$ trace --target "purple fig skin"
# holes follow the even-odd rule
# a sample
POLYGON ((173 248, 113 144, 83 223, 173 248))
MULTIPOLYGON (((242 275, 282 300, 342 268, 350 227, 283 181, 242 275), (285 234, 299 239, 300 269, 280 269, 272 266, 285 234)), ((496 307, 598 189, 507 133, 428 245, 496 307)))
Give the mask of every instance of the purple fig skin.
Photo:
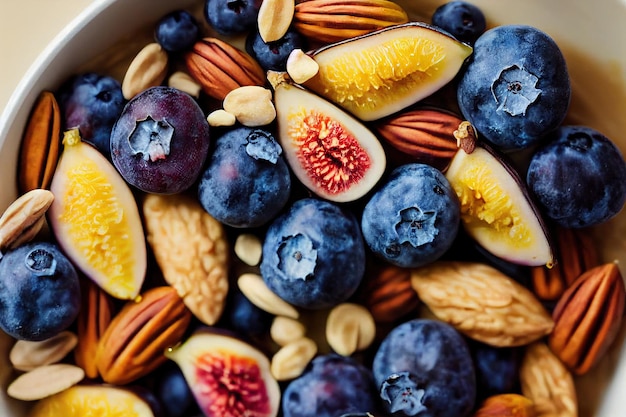
POLYGON ((111 159, 116 168, 129 184, 145 192, 161 194, 175 194, 186 190, 192 186, 200 175, 208 154, 210 139, 208 123, 201 108, 191 96, 174 88, 160 86, 149 88, 136 96, 128 102, 114 126, 111 135, 111 159))

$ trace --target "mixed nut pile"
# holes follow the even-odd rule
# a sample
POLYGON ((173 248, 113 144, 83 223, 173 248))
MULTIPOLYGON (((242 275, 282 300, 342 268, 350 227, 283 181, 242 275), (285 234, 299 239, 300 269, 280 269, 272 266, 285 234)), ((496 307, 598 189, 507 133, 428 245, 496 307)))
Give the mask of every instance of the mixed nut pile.
POLYGON ((55 91, 42 91, 27 122, 18 163, 19 197, 0 218, 0 328, 17 340, 9 355, 16 376, 6 389, 10 397, 33 404, 29 417, 86 415, 125 416, 438 416, 579 416, 575 377, 594 369, 614 343, 621 328, 626 292, 617 262, 602 259, 587 230, 616 216, 626 203, 626 161, 610 139, 590 127, 565 125, 571 91, 565 60, 551 37, 532 26, 505 25, 487 29, 482 10, 457 0, 437 8, 431 22, 412 22, 400 4, 386 0, 257 0, 205 0, 193 11, 176 10, 155 23, 155 41, 144 46, 126 67, 123 79, 91 72, 76 74, 55 91))

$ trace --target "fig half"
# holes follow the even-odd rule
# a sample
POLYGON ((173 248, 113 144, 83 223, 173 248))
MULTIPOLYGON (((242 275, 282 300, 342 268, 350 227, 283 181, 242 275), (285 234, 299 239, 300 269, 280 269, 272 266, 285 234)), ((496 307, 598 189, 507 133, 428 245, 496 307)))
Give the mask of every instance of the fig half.
POLYGON ((281 76, 276 74, 276 79, 272 80, 275 92, 274 97, 277 115, 278 137, 288 163, 295 175, 303 185, 320 197, 335 202, 347 202, 356 200, 370 191, 383 175, 386 165, 386 158, 384 150, 378 138, 357 119, 333 104, 311 92, 284 80, 277 80, 281 76))
POLYGON ((206 417, 241 416, 248 415, 258 417, 275 417, 278 413, 281 395, 279 385, 271 374, 269 359, 260 351, 251 345, 221 330, 206 327, 198 329, 182 344, 165 352, 166 356, 179 366, 201 410, 206 417))
POLYGON ((513 263, 532 266, 546 265, 551 266, 554 262, 554 256, 550 242, 548 231, 539 211, 529 195, 528 191, 519 175, 510 164, 494 151, 484 146, 476 146, 472 153, 468 153, 461 149, 454 156, 445 174, 460 200, 462 225, 469 235, 486 250, 496 256, 513 263))
POLYGON ((473 50, 471 46, 457 40, 447 33, 433 26, 418 21, 392 26, 357 37, 334 43, 311 52, 311 56, 319 64, 319 73, 303 85, 347 110, 363 121, 375 120, 392 114, 431 95, 453 79, 473 50))

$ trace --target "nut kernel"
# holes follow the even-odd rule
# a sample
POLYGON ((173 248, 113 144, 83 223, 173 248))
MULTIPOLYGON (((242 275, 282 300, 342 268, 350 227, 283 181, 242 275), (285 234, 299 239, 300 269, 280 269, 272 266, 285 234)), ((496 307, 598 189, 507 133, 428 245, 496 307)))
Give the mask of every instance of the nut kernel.
POLYGON ((58 363, 38 367, 19 376, 8 385, 7 390, 7 394, 13 398, 26 401, 33 401, 41 399, 60 392, 80 382, 85 376, 83 369, 77 366, 69 364, 58 363))
POLYGON ((248 127, 263 126, 272 122, 276 116, 276 111, 272 99, 272 93, 269 89, 258 86, 243 86, 235 89, 228 93, 224 99, 223 104, 223 109, 228 112, 234 115, 241 124, 248 127))
POLYGON ((13 346, 9 354, 9 358, 11 363, 15 369, 23 371, 29 371, 41 366, 49 365, 60 361, 75 348, 79 339, 72 331, 63 331, 48 339, 41 341, 36 341, 18 340, 13 346))
POLYGON ((202 88, 200 84, 188 74, 182 71, 176 71, 169 77, 168 82, 169 87, 175 88, 188 94, 195 98, 199 98, 202 88))
POLYGON ((130 99, 147 88, 160 85, 164 80, 167 74, 169 63, 167 53, 158 43, 154 42, 146 45, 131 62, 122 81, 122 91, 124 98, 130 99))
POLYGON ((319 65, 315 60, 300 49, 294 49, 289 56, 286 63, 286 69, 289 76, 295 83, 301 84, 314 77, 319 72, 319 65))
POLYGON ((260 262, 262 254, 262 244, 259 238, 255 235, 247 233, 243 233, 238 236, 234 245, 234 251, 238 258, 249 266, 255 266, 260 262))
POLYGON ((241 292, 254 304, 263 310, 276 315, 280 315, 296 319, 299 317, 299 312, 293 306, 282 299, 271 290, 267 286, 263 279, 260 275, 252 273, 245 273, 238 277, 237 284, 241 292))
POLYGON ((210 126, 214 127, 229 126, 233 126, 236 122, 236 118, 233 114, 226 111, 222 109, 218 109, 210 113, 207 117, 207 121, 210 126))
POLYGON ((270 328, 270 336, 273 341, 280 346, 284 346, 305 336, 306 332, 306 326, 301 322, 293 318, 282 316, 276 316, 274 319, 270 328))
POLYGON ((364 307, 360 305, 351 303, 343 303, 334 307, 329 313, 326 324, 326 338, 328 343, 333 350, 340 355, 349 356, 357 351, 363 350, 370 346, 374 340, 376 333, 376 326, 373 318, 370 312, 364 307))
POLYGON ((273 42, 282 38, 287 32, 291 24, 295 10, 295 0, 264 0, 261 4, 258 14, 257 20, 259 33, 265 43, 273 42))
POLYGON ((54 200, 54 195, 50 191, 42 189, 34 189, 24 194, 14 201, 5 211, 0 218, 0 252, 16 247, 33 239, 39 232, 45 223, 45 216, 46 212, 54 200))
POLYGON ((301 375, 305 368, 317 353, 317 344, 310 338, 303 337, 284 346, 274 354, 271 361, 270 370, 276 380, 283 381, 293 379, 301 375))

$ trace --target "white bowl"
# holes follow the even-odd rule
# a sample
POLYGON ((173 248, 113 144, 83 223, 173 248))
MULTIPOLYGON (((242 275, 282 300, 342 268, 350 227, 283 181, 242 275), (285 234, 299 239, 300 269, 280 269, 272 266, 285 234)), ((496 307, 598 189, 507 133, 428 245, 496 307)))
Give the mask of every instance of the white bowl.
MULTIPOLYGON (((622 26, 626 18, 626 0, 601 0, 597 2, 586 0, 535 0, 515 1, 473 0, 486 14, 489 26, 501 24, 529 24, 544 30, 556 40, 566 57, 573 85, 573 96, 568 122, 588 125, 606 134, 626 153, 626 41, 626 29, 622 26)), ((153 23, 168 11, 180 8, 200 10, 204 0, 96 0, 56 37, 33 64, 16 89, 0 119, 0 164, 3 168, 3 186, 0 190, 0 212, 16 198, 16 160, 24 126, 33 103, 42 90, 53 90, 71 74, 83 69, 108 70, 121 80, 125 66, 139 49, 152 39, 153 23)), ((596 369, 578 380, 580 416, 619 417, 626 415, 626 359, 625 326, 607 357, 596 369)), ((597 243, 607 261, 617 259, 620 263, 622 274, 626 275, 626 214, 624 210, 616 218, 597 228, 597 243)), ((6 398, 5 389, 12 373, 7 357, 12 340, 0 332, 0 415, 8 417, 24 416, 25 405, 6 398)), ((429 21, 429 17, 442 0, 398 0, 415 20, 429 21)))

